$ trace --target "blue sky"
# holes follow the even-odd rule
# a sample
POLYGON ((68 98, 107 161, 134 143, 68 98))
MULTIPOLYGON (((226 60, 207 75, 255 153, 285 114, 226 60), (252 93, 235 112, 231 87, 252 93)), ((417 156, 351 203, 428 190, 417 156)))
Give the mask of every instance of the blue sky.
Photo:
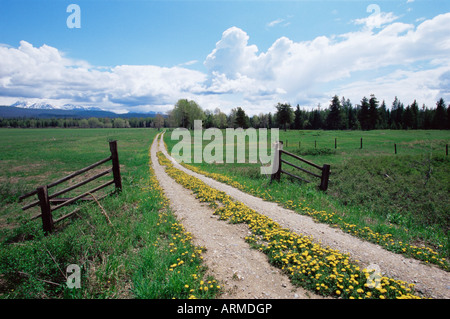
POLYGON ((168 111, 180 97, 196 100, 204 109, 227 111, 241 105, 250 114, 273 112, 276 102, 287 102, 307 108, 315 107, 320 103, 326 107, 334 94, 348 98, 355 104, 364 96, 374 94, 389 105, 396 95, 407 105, 415 99, 431 107, 441 95, 450 103, 450 41, 450 1, 423 0, 277 1, 236 1, 74 0, 44 0, 38 1, 0 0, 0 104, 12 104, 17 100, 48 101, 56 105, 68 103, 97 106, 119 112, 134 111, 168 111), (70 14, 65 10, 72 2, 80 7, 81 28, 68 28, 66 21, 70 14))

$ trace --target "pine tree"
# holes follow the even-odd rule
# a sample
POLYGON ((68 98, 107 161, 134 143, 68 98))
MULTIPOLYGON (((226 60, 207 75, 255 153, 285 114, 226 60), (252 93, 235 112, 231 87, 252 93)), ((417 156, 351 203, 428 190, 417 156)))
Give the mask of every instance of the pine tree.
POLYGON ((442 97, 436 104, 436 108, 433 120, 433 128, 436 129, 445 129, 447 126, 447 114, 444 101, 442 97))
POLYGON ((310 113, 310 119, 309 121, 312 129, 319 129, 323 128, 323 122, 320 110, 318 109, 314 110, 310 113))
POLYGON ((341 104, 339 99, 337 95, 335 95, 332 100, 330 106, 328 115, 326 119, 326 125, 327 129, 334 130, 341 129, 342 127, 341 112, 341 104))
POLYGON ((361 103, 358 115, 358 119, 360 123, 362 131, 363 130, 368 130, 370 127, 370 119, 369 108, 370 106, 367 98, 365 97, 362 98, 361 103))
POLYGON ((377 128, 382 129, 386 129, 388 126, 388 111, 386 107, 386 106, 384 99, 379 109, 379 123, 377 128))
POLYGON ((369 102, 369 129, 373 129, 377 128, 379 120, 378 107, 379 102, 378 101, 374 95, 372 94, 370 99, 369 102))
POLYGON ((235 123, 237 126, 238 127, 243 128, 245 129, 249 127, 249 120, 244 110, 240 107, 238 107, 236 113, 235 123))
POLYGON ((418 129, 419 125, 419 108, 416 100, 415 99, 412 105, 411 104, 412 120, 412 129, 418 129))
POLYGON ((403 104, 399 101, 397 97, 395 97, 395 98, 392 105, 391 112, 391 128, 394 129, 399 129, 403 128, 403 116, 404 108, 403 104))
POLYGON ((404 112, 403 121, 403 127, 407 129, 409 129, 413 128, 413 114, 410 105, 408 105, 405 110, 404 112))
POLYGON ((302 113, 300 109, 298 103, 296 109, 294 112, 295 116, 294 121, 294 129, 302 129, 303 124, 302 121, 302 113))

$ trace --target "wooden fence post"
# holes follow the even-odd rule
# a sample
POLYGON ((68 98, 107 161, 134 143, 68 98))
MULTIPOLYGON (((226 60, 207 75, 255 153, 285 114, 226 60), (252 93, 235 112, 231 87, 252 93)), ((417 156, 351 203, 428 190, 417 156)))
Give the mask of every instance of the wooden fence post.
POLYGON ((274 160, 273 165, 276 165, 276 172, 271 175, 271 181, 276 180, 276 181, 280 181, 281 173, 281 151, 283 148, 283 143, 284 142, 280 141, 276 144, 274 151, 274 160))
POLYGON ((394 153, 397 154, 397 150, 396 143, 394 143, 394 153))
POLYGON ((50 202, 48 196, 48 191, 47 186, 42 186, 38 188, 37 189, 37 194, 38 196, 41 209, 41 216, 43 225, 43 229, 45 234, 52 232, 53 228, 53 218, 52 218, 50 202))
POLYGON ((321 183, 319 187, 322 191, 326 191, 328 187, 328 184, 330 172, 330 165, 326 164, 324 164, 322 170, 321 183))
POLYGON ((337 138, 335 138, 335 149, 337 149, 337 138))
POLYGON ((360 149, 364 148, 363 147, 363 138, 361 138, 360 141, 360 149))
POLYGON ((118 155, 117 148, 117 141, 110 141, 109 143, 110 147, 112 162, 113 176, 116 190, 122 190, 122 185, 121 181, 120 168, 118 155))

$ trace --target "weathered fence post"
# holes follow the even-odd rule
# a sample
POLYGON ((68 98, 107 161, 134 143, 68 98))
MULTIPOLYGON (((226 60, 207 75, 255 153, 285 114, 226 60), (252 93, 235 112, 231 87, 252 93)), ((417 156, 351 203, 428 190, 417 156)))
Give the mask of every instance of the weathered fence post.
POLYGON ((37 193, 41 210, 41 216, 43 225, 43 229, 45 234, 52 232, 53 228, 53 218, 52 218, 50 202, 48 196, 48 190, 46 185, 38 188, 37 189, 37 193))
POLYGON ((446 156, 448 156, 448 144, 446 144, 446 156))
POLYGON ((321 183, 319 187, 322 191, 326 191, 328 187, 328 184, 330 172, 330 165, 326 164, 324 164, 322 169, 321 182, 321 183))
POLYGON ((360 149, 364 148, 363 147, 363 138, 361 138, 360 141, 360 149))
POLYGON ((112 164, 114 182, 116 190, 121 190, 122 188, 119 160, 118 156, 117 147, 117 141, 114 140, 109 142, 111 154, 112 164))
POLYGON ((274 144, 274 158, 273 163, 275 171, 273 172, 272 173, 271 177, 271 181, 275 180, 280 181, 281 173, 281 151, 283 148, 283 143, 284 142, 280 141, 274 144))
POLYGON ((394 153, 397 154, 397 150, 396 143, 394 143, 394 153))
POLYGON ((335 138, 335 149, 337 149, 337 138, 335 138))

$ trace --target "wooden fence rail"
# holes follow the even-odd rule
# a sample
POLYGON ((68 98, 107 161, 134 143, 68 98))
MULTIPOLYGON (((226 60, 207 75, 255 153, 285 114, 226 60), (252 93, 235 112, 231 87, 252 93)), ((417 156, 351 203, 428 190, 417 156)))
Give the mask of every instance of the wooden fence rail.
POLYGON ((329 178, 330 172, 330 165, 324 164, 322 167, 316 164, 298 156, 287 151, 283 150, 283 142, 280 141, 275 149, 275 157, 274 163, 278 163, 278 169, 271 175, 271 180, 277 180, 279 181, 281 177, 281 173, 285 174, 298 179, 308 183, 312 182, 286 171, 282 169, 282 162, 301 171, 313 176, 321 179, 321 182, 319 186, 320 190, 326 191, 328 187, 329 178), (320 175, 312 172, 308 170, 283 159, 282 156, 283 154, 292 157, 305 163, 321 171, 320 175))
MULTIPOLYGON (((19 197, 19 202, 36 194, 38 199, 22 207, 24 211, 32 207, 39 205, 41 209, 41 213, 32 217, 32 220, 41 217, 44 231, 46 234, 52 231, 55 224, 71 216, 79 211, 79 208, 53 221, 52 212, 58 209, 80 200, 93 200, 93 193, 110 185, 115 184, 115 190, 120 191, 122 188, 119 159, 117 149, 117 140, 109 142, 111 155, 108 157, 77 171, 58 180, 38 188, 19 197), (108 162, 112 160, 112 167, 97 174, 85 180, 49 195, 49 189, 108 162), (60 198, 59 196, 84 185, 112 172, 113 179, 84 193, 72 198, 60 198), (52 206, 52 204, 57 206, 52 206)), ((99 199, 106 197, 106 194, 99 199)))

